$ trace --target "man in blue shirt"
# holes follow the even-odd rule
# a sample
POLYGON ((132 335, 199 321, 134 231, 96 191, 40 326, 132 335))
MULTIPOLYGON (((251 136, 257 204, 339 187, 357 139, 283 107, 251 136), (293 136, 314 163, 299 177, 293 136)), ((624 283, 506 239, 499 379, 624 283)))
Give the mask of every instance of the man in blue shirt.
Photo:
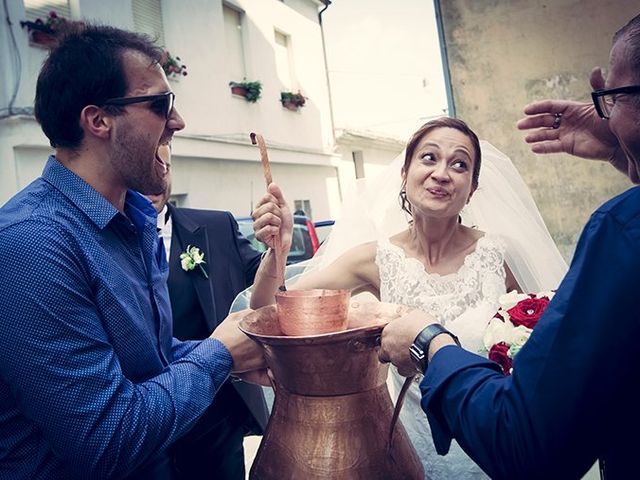
POLYGON ((183 342, 172 339, 170 306, 166 283, 168 267, 156 233, 156 214, 150 202, 137 192, 156 195, 165 189, 165 166, 156 153, 159 145, 166 144, 185 123, 173 105, 174 97, 160 64, 162 52, 143 36, 109 27, 84 26, 68 34, 50 54, 38 77, 35 105, 36 116, 57 154, 49 158, 42 176, 6 203, 0 210, 0 368, 0 478, 20 479, 115 478, 171 478, 173 472, 166 453, 167 447, 187 431, 205 411, 230 373, 255 372, 264 367, 260 349, 237 329, 238 316, 226 320, 207 340, 183 342))
MULTIPOLYGON (((640 295, 640 187, 635 187, 604 204, 592 216, 580 239, 570 269, 529 340, 514 360, 513 375, 505 378, 497 364, 455 346, 455 339, 428 315, 417 311, 389 325, 383 332, 380 359, 392 362, 405 371, 417 368, 426 375, 421 383, 423 409, 427 412, 437 452, 445 454, 453 437, 490 476, 497 479, 580 478, 599 457, 604 479, 637 478, 640 417, 636 392, 640 364, 638 300, 640 295)), ((640 14, 615 34, 610 57, 610 67, 606 86, 599 68, 592 71, 593 104, 546 100, 526 106, 527 117, 518 123, 520 129, 536 129, 526 137, 535 153, 567 152, 585 158, 609 160, 614 167, 626 173, 634 183, 640 183, 640 14)))

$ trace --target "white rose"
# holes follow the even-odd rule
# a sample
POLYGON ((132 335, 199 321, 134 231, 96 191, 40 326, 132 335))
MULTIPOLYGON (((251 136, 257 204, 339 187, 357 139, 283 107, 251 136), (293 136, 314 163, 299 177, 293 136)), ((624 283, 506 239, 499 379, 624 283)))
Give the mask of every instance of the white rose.
POLYGON ((484 346, 488 350, 497 343, 502 342, 511 343, 512 333, 514 326, 509 322, 504 322, 498 319, 494 318, 490 322, 484 334, 483 341, 484 346))
POLYGON ((187 271, 192 270, 194 266, 193 267, 192 259, 188 256, 183 256, 185 257, 181 257, 181 266, 183 270, 187 271))
POLYGON ((555 294, 556 293, 550 290, 548 291, 543 291, 536 295, 537 298, 541 298, 546 297, 551 301, 555 294))
POLYGON ((529 297, 528 295, 520 293, 513 289, 512 291, 501 296, 500 295, 499 301, 501 308, 505 311, 512 308, 519 302, 529 297))
POLYGON ((511 333, 512 333, 511 344, 517 346, 522 347, 529 338, 533 330, 522 325, 521 325, 514 328, 511 333))

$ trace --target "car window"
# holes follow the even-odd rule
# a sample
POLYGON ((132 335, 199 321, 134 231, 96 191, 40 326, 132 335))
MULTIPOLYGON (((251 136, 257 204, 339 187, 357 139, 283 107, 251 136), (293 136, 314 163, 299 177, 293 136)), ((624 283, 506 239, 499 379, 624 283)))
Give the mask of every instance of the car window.
POLYGON ((240 233, 251 242, 252 246, 258 251, 263 252, 267 249, 266 245, 255 238, 255 234, 253 228, 252 219, 247 220, 243 219, 237 219, 240 233))
MULTIPOLYGON (((292 243, 289 254, 287 258, 287 264, 295 263, 309 259, 313 256, 313 248, 309 231, 305 222, 304 224, 295 222, 293 226, 292 237, 292 243)), ((237 218, 240 233, 247 238, 258 251, 263 252, 267 249, 266 245, 256 239, 251 218, 237 218)))
POLYGON ((307 227, 296 223, 293 227, 292 236, 292 243, 289 255, 289 260, 295 259, 297 262, 311 257, 313 253, 310 240, 308 228, 307 227))

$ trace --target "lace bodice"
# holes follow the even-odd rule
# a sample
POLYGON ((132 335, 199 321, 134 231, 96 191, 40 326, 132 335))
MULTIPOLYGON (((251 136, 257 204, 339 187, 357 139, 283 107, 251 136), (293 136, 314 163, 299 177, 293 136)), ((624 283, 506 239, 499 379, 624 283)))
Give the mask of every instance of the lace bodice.
POLYGON ((466 257, 462 266, 457 272, 446 275, 428 273, 421 262, 414 258, 408 258, 402 249, 387 240, 378 243, 376 260, 380 273, 380 295, 381 301, 401 304, 418 308, 432 314, 445 326, 470 308, 477 307, 482 300, 497 303, 497 298, 505 292, 504 247, 498 238, 486 235, 477 241, 476 249, 466 257))
MULTIPOLYGON (((499 238, 491 235, 486 235, 477 241, 476 249, 465 257, 464 263, 457 272, 446 275, 428 273, 420 261, 406 256, 404 250, 387 240, 379 241, 377 246, 376 261, 380 275, 380 301, 401 304, 421 309, 434 315, 438 321, 458 336, 463 346, 472 351, 478 351, 487 323, 497 310, 499 296, 505 293, 504 245, 499 238)), ((447 456, 440 456, 435 452, 427 419, 420 405, 421 395, 419 389, 420 376, 408 391, 401 411, 400 418, 423 464, 427 478, 434 480, 457 479, 483 479, 488 478, 454 441, 447 456)), ((390 368, 394 391, 398 393, 405 378, 399 375, 395 368, 390 368)))

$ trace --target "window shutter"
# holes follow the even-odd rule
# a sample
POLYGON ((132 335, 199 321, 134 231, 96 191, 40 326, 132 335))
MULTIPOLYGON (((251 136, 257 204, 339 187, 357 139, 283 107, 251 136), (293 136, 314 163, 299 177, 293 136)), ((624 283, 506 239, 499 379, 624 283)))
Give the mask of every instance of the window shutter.
POLYGON ((159 45, 165 47, 163 23, 161 3, 160 0, 133 0, 132 4, 133 18, 135 30, 138 32, 147 34, 159 45))
POLYGON ((69 0, 24 0, 24 4, 26 17, 26 20, 33 21, 39 18, 44 21, 45 21, 51 11, 55 11, 58 15, 58 16, 70 19, 70 11, 69 0))

